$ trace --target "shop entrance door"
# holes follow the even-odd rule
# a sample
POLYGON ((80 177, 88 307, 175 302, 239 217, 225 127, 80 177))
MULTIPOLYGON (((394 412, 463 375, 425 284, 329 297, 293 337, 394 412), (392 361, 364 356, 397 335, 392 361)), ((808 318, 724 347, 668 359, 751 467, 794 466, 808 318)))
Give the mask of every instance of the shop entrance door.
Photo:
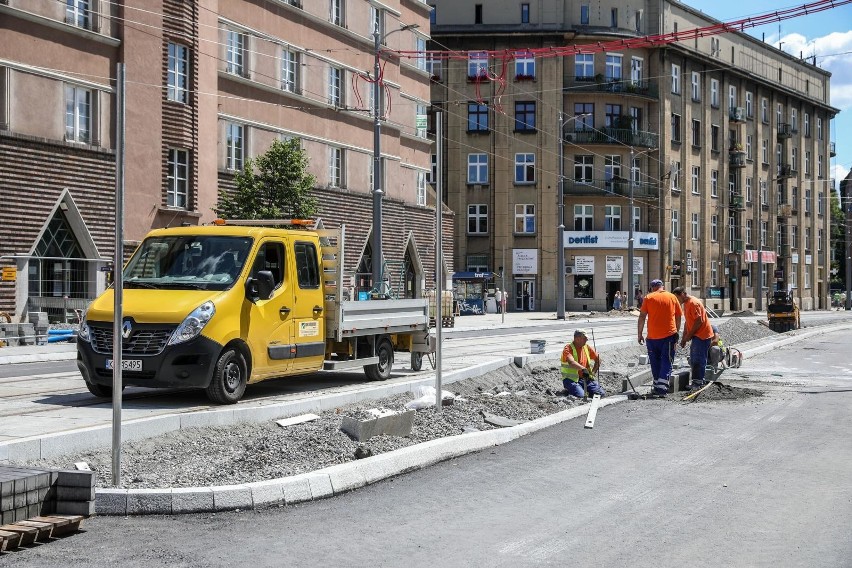
POLYGON ((535 310, 535 282, 531 280, 515 280, 515 311, 531 311, 535 310))
POLYGON ((606 311, 613 309, 613 302, 615 295, 616 291, 621 291, 621 281, 606 281, 606 311))

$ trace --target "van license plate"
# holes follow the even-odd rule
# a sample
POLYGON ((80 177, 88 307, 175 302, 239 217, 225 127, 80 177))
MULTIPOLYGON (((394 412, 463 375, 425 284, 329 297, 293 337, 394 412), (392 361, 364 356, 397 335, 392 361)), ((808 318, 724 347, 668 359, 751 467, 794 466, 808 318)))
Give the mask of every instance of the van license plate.
MULTIPOLYGON (((136 359, 123 359, 122 362, 122 370, 135 371, 142 371, 142 360, 136 359)), ((106 369, 113 369, 113 359, 106 359, 106 369)))

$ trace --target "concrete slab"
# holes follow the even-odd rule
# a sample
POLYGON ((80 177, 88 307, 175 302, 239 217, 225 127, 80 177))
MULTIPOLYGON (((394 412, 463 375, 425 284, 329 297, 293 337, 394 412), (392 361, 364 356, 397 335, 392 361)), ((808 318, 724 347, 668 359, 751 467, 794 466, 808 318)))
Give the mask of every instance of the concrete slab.
POLYGON ((206 512, 215 510, 213 489, 209 487, 194 487, 192 488, 174 488, 171 490, 172 498, 172 514, 186 513, 206 512))
POLYGON ((216 511, 222 511, 238 509, 250 509, 252 506, 252 496, 251 489, 245 485, 231 485, 229 486, 216 486, 212 487, 214 495, 214 506, 216 511))
POLYGON ((127 515, 150 514, 172 514, 172 491, 170 487, 163 489, 133 489, 128 491, 127 498, 127 515))

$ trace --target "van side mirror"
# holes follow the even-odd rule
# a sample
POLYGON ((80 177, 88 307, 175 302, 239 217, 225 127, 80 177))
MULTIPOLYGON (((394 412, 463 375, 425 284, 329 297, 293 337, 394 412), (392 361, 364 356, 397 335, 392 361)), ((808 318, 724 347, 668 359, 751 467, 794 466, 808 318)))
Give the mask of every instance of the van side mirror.
POLYGON ((246 280, 246 298, 253 302, 259 300, 265 300, 270 298, 274 289, 274 278, 271 271, 259 271, 255 277, 251 277, 246 280))

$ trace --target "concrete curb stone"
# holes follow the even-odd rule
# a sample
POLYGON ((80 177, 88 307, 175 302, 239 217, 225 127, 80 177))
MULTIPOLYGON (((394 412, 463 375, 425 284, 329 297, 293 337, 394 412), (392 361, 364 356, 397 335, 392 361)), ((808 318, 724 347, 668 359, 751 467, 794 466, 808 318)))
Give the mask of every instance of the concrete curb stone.
POLYGON ((166 488, 164 489, 136 489, 128 490, 127 495, 127 515, 153 514, 172 514, 172 488, 166 488))
POLYGON ((212 487, 214 498, 214 503, 215 511, 223 511, 239 509, 250 509, 252 506, 252 495, 251 488, 246 485, 230 485, 228 486, 216 486, 212 487))
POLYGON ((329 477, 328 473, 317 471, 312 473, 303 474, 308 482, 308 498, 305 500, 320 499, 333 496, 334 492, 330 477, 329 477))
POLYGON ((284 500, 287 505, 310 501, 312 497, 310 481, 307 473, 285 478, 281 480, 282 489, 284 494, 284 500))
POLYGON ((172 488, 172 513, 175 514, 204 512, 215 511, 214 494, 213 489, 209 487, 194 487, 192 488, 172 488))
POLYGON ((265 506, 278 505, 284 502, 284 495, 282 487, 281 479, 266 480, 246 484, 251 490, 252 501, 255 508, 265 506))
MULTIPOLYGON (((97 513, 101 515, 116 515, 123 516, 127 515, 128 489, 112 488, 97 488, 95 503, 97 513)), ((193 494, 200 493, 203 488, 191 488, 193 494)), ((186 492, 190 492, 190 490, 185 490, 186 492)))

